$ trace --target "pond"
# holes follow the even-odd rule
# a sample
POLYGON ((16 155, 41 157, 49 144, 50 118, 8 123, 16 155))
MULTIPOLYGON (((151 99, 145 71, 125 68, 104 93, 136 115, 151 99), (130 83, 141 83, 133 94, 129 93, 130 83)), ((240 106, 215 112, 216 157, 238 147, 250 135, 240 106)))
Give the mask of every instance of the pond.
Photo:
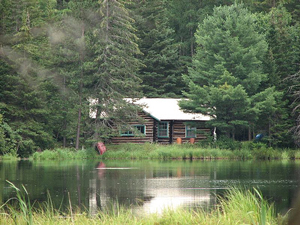
POLYGON ((0 162, 0 202, 3 203, 17 194, 6 180, 11 182, 20 188, 23 184, 29 194, 30 198, 33 202, 46 202, 48 193, 55 207, 64 210, 70 207, 83 209, 95 214, 97 210, 111 207, 116 202, 126 207, 131 207, 135 213, 150 213, 155 212, 160 213, 163 209, 180 207, 195 208, 209 208, 214 206, 217 201, 216 195, 222 195, 227 188, 233 187, 258 188, 265 198, 275 203, 276 212, 284 213, 291 207, 293 199, 298 191, 300 174, 300 161, 227 161, 223 160, 211 161, 204 161, 198 160, 186 161, 79 161, 20 161, 15 162, 7 161, 0 162))

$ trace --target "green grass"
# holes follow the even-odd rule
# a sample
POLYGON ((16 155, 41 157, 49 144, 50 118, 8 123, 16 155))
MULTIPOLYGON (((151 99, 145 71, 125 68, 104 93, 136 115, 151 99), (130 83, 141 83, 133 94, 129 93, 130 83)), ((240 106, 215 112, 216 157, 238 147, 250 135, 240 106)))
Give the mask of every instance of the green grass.
POLYGON ((57 148, 59 149, 51 150, 46 150, 42 152, 35 152, 30 158, 34 160, 57 160, 76 159, 88 159, 92 158, 97 157, 97 152, 94 150, 90 148, 91 149, 78 150, 77 152, 75 149, 67 148, 63 149, 61 148, 57 148))
POLYGON ((111 145, 107 145, 107 151, 101 156, 92 148, 81 150, 69 149, 71 148, 63 149, 61 148, 53 150, 46 150, 42 152, 37 152, 32 155, 31 159, 36 160, 54 160, 77 159, 96 159, 94 158, 103 159, 158 159, 163 160, 178 159, 183 160, 200 159, 204 160, 217 159, 232 159, 237 160, 264 159, 300 159, 300 150, 280 149, 275 149, 264 146, 252 147, 251 148, 246 145, 241 148, 236 150, 204 147, 197 145, 187 144, 177 145, 179 144, 165 145, 145 143, 146 144, 131 144, 111 145))
POLYGON ((255 189, 251 191, 234 188, 230 188, 224 197, 219 197, 219 205, 210 211, 206 210, 190 210, 184 209, 166 210, 161 214, 153 214, 135 215, 130 209, 126 209, 117 204, 112 204, 111 209, 98 211, 97 215, 89 215, 89 212, 77 211, 71 208, 67 214, 54 209, 50 201, 46 204, 42 204, 37 208, 31 207, 28 195, 25 188, 23 192, 10 183, 12 187, 16 189, 19 206, 15 210, 7 201, 0 209, 0 224, 16 224, 20 225, 43 224, 55 225, 74 224, 81 224, 85 225, 96 224, 110 225, 115 224, 141 225, 168 224, 192 224, 215 225, 220 224, 224 225, 239 224, 267 225, 278 224, 286 224, 287 220, 287 216, 275 215, 273 205, 268 203, 263 197, 259 191, 255 189))

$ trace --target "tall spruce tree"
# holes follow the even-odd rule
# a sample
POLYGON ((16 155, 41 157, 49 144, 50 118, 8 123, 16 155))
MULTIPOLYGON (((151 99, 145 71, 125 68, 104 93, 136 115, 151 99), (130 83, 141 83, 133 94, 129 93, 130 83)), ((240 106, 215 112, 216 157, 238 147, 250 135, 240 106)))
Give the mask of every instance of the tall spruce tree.
POLYGON ((28 1, 20 1, 14 0, 12 1, 4 1, 1 10, 3 18, 0 34, 1 47, 0 52, 1 61, 0 65, 1 87, 0 101, 1 103, 1 112, 4 116, 4 126, 6 130, 6 140, 11 140, 8 149, 16 148, 17 152, 20 156, 27 156, 39 148, 48 148, 53 146, 52 129, 48 122, 49 120, 46 101, 43 100, 44 95, 41 90, 40 85, 45 75, 43 66, 42 55, 45 54, 46 42, 46 37, 38 35, 41 31, 46 22, 46 10, 41 10, 44 2, 47 6, 50 12, 53 6, 47 5, 45 1, 38 1, 34 0, 28 1))
POLYGON ((139 38, 138 44, 142 54, 140 58, 144 65, 139 72, 139 76, 142 80, 142 91, 146 97, 160 97, 158 96, 173 97, 180 96, 183 85, 181 75, 182 69, 182 65, 179 59, 178 48, 173 39, 174 34, 174 30, 169 27, 169 21, 166 12, 167 5, 166 2, 157 0, 149 1, 143 1, 137 0, 132 7, 134 11, 134 16, 136 20, 137 34, 139 38))
POLYGON ((139 86, 140 88, 140 80, 137 75, 138 68, 142 65, 138 57, 141 53, 138 46, 134 26, 133 28, 134 21, 128 8, 125 1, 119 0, 104 0, 99 2, 98 9, 96 13, 96 17, 98 22, 93 28, 93 35, 90 40, 92 44, 93 51, 94 63, 90 65, 93 70, 91 82, 88 83, 92 91, 90 97, 98 101, 94 104, 96 115, 93 128, 94 134, 93 139, 97 140, 108 137, 113 130, 107 128, 110 128, 112 118, 115 125, 123 124, 126 119, 134 115, 131 109, 123 98, 136 98, 140 97, 139 86))
MULTIPOLYGON (((215 118, 211 121, 211 125, 216 126, 225 133, 233 138, 238 134, 242 134, 246 127, 249 131, 248 138, 250 138, 250 129, 262 114, 262 105, 267 106, 262 99, 258 101, 257 95, 267 90, 261 90, 261 85, 267 79, 267 75, 263 73, 262 63, 267 50, 267 44, 265 40, 265 36, 257 31, 255 20, 255 16, 240 4, 234 4, 230 6, 216 7, 212 16, 209 16, 200 24, 196 34, 197 51, 193 59, 193 67, 189 68, 189 74, 184 76, 189 86, 189 91, 185 95, 191 100, 187 101, 182 101, 181 106, 188 111, 199 112, 210 115, 215 118)), ((269 95, 276 95, 275 90, 271 89, 268 92, 269 95)), ((271 106, 276 108, 276 101, 273 101, 271 106)))
POLYGON ((57 23, 49 29, 49 38, 53 51, 53 66, 57 67, 55 72, 59 75, 55 78, 61 83, 56 87, 59 87, 61 91, 61 96, 65 103, 62 107, 63 115, 62 114, 63 122, 63 141, 65 146, 67 137, 71 142, 75 141, 75 148, 78 149, 80 144, 80 139, 83 135, 82 129, 83 119, 88 119, 88 113, 83 113, 88 111, 88 99, 90 95, 90 91, 88 87, 88 83, 91 82, 93 72, 90 68, 94 61, 92 50, 91 51, 92 45, 89 40, 93 30, 93 21, 91 21, 91 17, 95 14, 95 8, 98 4, 93 1, 77 1, 75 0, 68 3, 67 7, 69 10, 67 14, 57 23), (66 130, 70 130, 67 134, 66 130))
POLYGON ((267 66, 272 65, 272 70, 265 70, 269 72, 269 85, 273 85, 277 88, 275 89, 284 92, 283 101, 279 102, 280 108, 273 118, 273 125, 270 129, 279 145, 291 146, 292 142, 292 136, 288 131, 293 125, 295 120, 292 116, 291 109, 289 106, 293 100, 289 90, 292 83, 287 77, 297 72, 299 67, 300 53, 299 26, 293 24, 291 14, 281 4, 277 7, 272 8, 266 16, 265 22, 267 34, 266 37, 269 44, 268 56, 269 60, 267 66))

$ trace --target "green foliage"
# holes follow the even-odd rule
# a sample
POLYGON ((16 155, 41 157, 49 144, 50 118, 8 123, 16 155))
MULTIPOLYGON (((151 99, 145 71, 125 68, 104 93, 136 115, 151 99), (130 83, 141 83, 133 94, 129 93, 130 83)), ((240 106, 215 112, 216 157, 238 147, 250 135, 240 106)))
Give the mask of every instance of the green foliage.
POLYGON ((97 157, 97 153, 94 149, 88 148, 90 149, 78 150, 77 150, 69 148, 57 148, 59 149, 51 150, 45 150, 41 152, 36 152, 32 155, 32 159, 35 160, 54 160, 81 159, 89 159, 97 157))
POLYGON ((180 69, 182 65, 180 63, 178 49, 172 37, 174 35, 174 31, 169 26, 169 21, 166 14, 167 8, 167 2, 156 0, 153 1, 141 2, 136 3, 135 12, 140 14, 134 16, 136 17, 136 24, 138 29, 139 47, 142 53, 141 59, 144 66, 139 71, 139 76, 143 82, 142 83, 142 91, 146 97, 172 97, 181 96, 181 90, 183 86, 180 69))
POLYGON ((2 155, 4 155, 8 154, 16 157, 17 155, 19 144, 22 138, 18 133, 19 132, 14 131, 7 123, 3 122, 0 127, 2 128, 3 132, 3 145, 1 149, 0 150, 2 155))
POLYGON ((229 137, 241 139, 245 139, 241 134, 248 128, 268 116, 269 120, 269 124, 265 125, 262 129, 267 129, 271 122, 271 117, 275 115, 279 109, 278 104, 281 101, 282 93, 277 92, 274 87, 267 89, 262 89, 262 84, 266 81, 267 77, 263 70, 263 63, 268 47, 265 37, 258 29, 256 22, 256 17, 241 4, 235 4, 229 6, 215 7, 212 15, 205 18, 199 27, 195 35, 198 46, 197 51, 194 57, 192 66, 189 70, 189 74, 184 76, 185 81, 189 86, 189 92, 184 93, 190 100, 180 102, 180 106, 188 112, 199 112, 207 115, 211 115, 214 119, 209 122, 211 125, 217 127, 229 137))
POLYGON ((242 147, 242 142, 233 140, 232 138, 229 138, 225 136, 222 136, 216 141, 215 145, 219 147, 217 148, 223 149, 240 150, 242 147))
POLYGON ((249 191, 241 191, 236 188, 229 188, 226 195, 227 197, 225 201, 225 199, 221 199, 220 213, 226 212, 226 216, 230 217, 234 215, 248 215, 239 217, 239 223, 244 223, 249 220, 249 224, 262 224, 260 225, 277 223, 274 219, 275 214, 274 205, 268 203, 263 197, 260 191, 256 189, 252 191, 248 190, 249 191), (243 202, 245 204, 240 204, 243 202))
POLYGON ((255 24, 255 17, 242 5, 234 4, 231 6, 215 7, 213 15, 205 18, 199 27, 195 35, 198 46, 196 54, 194 58, 193 69, 189 70, 191 78, 196 84, 209 85, 217 83, 220 79, 219 77, 227 71, 235 78, 235 83, 228 83, 232 85, 241 84, 250 95, 256 92, 261 83, 267 77, 262 72, 262 61, 267 49, 267 44, 264 35, 259 33, 255 24))
POLYGON ((210 211, 206 210, 186 210, 181 208, 176 210, 167 209, 160 214, 149 214, 141 216, 134 215, 131 209, 126 209, 117 202, 112 202, 105 210, 100 210, 96 216, 92 217, 85 212, 79 211, 75 214, 72 213, 72 208, 70 208, 70 215, 66 215, 58 210, 53 210, 52 205, 50 201, 35 211, 30 204, 28 194, 24 186, 25 193, 21 192, 19 189, 9 182, 16 191, 18 200, 20 205, 20 209, 11 206, 7 203, 2 207, 8 207, 12 213, 9 214, 0 212, 0 222, 5 222, 5 224, 66 224, 74 223, 75 224, 96 224, 100 222, 103 224, 137 224, 141 225, 152 224, 174 224, 178 223, 183 224, 222 224, 226 225, 233 224, 258 224, 262 225, 269 224, 278 224, 278 222, 285 222, 281 215, 275 215, 274 205, 265 200, 260 191, 256 189, 250 190, 246 190, 235 187, 229 187, 224 196, 217 196, 219 202, 218 207, 210 211), (62 214, 65 216, 63 219, 62 214))
POLYGON ((13 216, 15 224, 18 224, 20 221, 18 219, 19 216, 23 221, 24 219, 25 224, 30 225, 34 224, 33 223, 33 211, 28 192, 27 192, 26 188, 22 185, 23 190, 21 190, 14 185, 14 184, 9 181, 6 181, 9 183, 10 187, 14 189, 16 192, 16 197, 14 198, 9 199, 4 206, 7 206, 13 216), (9 202, 15 200, 18 202, 17 207, 13 205, 8 205, 9 202))
MULTIPOLYGON (((281 91, 282 95, 282 101, 275 100, 278 102, 276 106, 277 110, 270 113, 267 121, 270 125, 269 135, 272 146, 281 146, 292 147, 292 134, 287 132, 294 124, 294 119, 291 114, 291 110, 289 107, 293 100, 291 94, 290 89, 292 85, 292 80, 286 78, 295 74, 299 69, 298 63, 299 61, 299 24, 295 24, 292 18, 292 12, 289 12, 285 6, 287 2, 283 2, 276 7, 273 7, 270 12, 260 19, 263 24, 269 46, 268 55, 268 61, 265 63, 266 65, 265 71, 270 73, 268 84, 277 87, 274 89, 281 91), (271 68, 267 66, 271 64, 271 68)), ((258 122, 261 124, 262 120, 258 122)))
POLYGON ((4 130, 2 126, 3 120, 3 116, 4 115, 0 114, 0 125, 1 123, 0 130, 0 148, 1 150, 5 148, 5 137, 4 130))
MULTIPOLYGON (((243 1, 247 8, 237 4, 242 1, 224 0, 213 0, 127 1, 119 0, 101 1, 9 0, 2 0, 0 6, 1 23, 0 29, 0 113, 3 117, 0 130, 0 154, 27 156, 39 149, 47 149, 62 145, 66 148, 73 139, 78 149, 79 145, 92 146, 96 141, 108 139, 114 135, 110 120, 101 118, 103 112, 120 125, 125 125, 131 118, 136 118, 135 109, 126 106, 123 97, 140 97, 143 89, 143 96, 160 97, 180 97, 183 91, 189 90, 187 95, 192 101, 183 105, 186 110, 210 114, 216 118, 210 125, 217 125, 220 130, 239 140, 248 139, 247 130, 252 133, 262 132, 267 134, 269 145, 275 147, 293 147, 292 134, 287 132, 295 125, 294 131, 299 131, 296 121, 298 113, 297 96, 292 96, 291 87, 297 92, 298 79, 285 79, 291 75, 298 77, 300 55, 299 0, 283 0, 273 1, 267 0, 243 1), (96 120, 89 118, 89 98, 99 99, 94 108, 98 112, 96 120), (295 110, 295 117, 291 116, 290 104, 295 110), (187 83, 183 82, 181 74, 189 74, 183 77, 187 83)), ((295 132, 294 139, 298 143, 299 132, 295 132)))

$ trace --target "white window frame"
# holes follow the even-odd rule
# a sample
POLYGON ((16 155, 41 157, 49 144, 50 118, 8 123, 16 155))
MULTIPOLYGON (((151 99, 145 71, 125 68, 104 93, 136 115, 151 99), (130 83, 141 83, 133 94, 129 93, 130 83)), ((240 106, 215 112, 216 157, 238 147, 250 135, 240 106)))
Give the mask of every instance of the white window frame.
POLYGON ((159 122, 158 125, 158 129, 157 134, 159 138, 169 138, 169 122, 165 122, 165 121, 163 122, 159 122), (159 133, 163 131, 165 133, 166 131, 166 135, 162 135, 159 133), (166 124, 166 128, 161 128, 162 124, 164 127, 166 124))
POLYGON ((188 138, 196 138, 196 134, 197 128, 195 127, 190 126, 186 125, 185 128, 185 137, 188 138), (193 132, 193 135, 189 134, 192 132, 193 132))
POLYGON ((146 126, 143 124, 136 124, 138 125, 134 125, 130 126, 133 128, 130 130, 128 130, 124 131, 120 130, 120 135, 123 136, 127 136, 129 137, 142 135, 146 135, 146 126), (142 128, 143 126, 143 132, 138 128, 142 128), (141 132, 140 133, 136 132, 137 130, 141 132))

